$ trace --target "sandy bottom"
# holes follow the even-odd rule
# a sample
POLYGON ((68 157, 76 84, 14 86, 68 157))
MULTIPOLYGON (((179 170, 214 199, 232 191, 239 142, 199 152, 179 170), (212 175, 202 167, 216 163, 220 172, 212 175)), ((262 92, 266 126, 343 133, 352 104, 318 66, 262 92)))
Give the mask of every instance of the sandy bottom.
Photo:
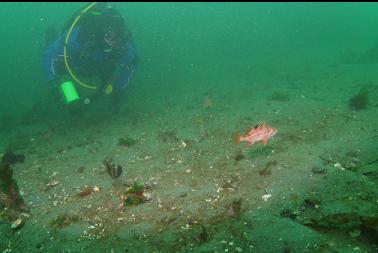
POLYGON ((261 73, 250 80, 226 80, 238 86, 225 90, 217 90, 219 83, 211 88, 199 90, 195 95, 187 87, 172 95, 158 96, 157 90, 161 88, 132 91, 122 109, 115 115, 89 119, 42 122, 36 125, 18 127, 4 134, 6 141, 27 157, 25 163, 14 166, 14 174, 29 211, 28 215, 20 214, 24 225, 14 230, 7 221, 0 222, 2 252, 377 252, 378 224, 378 162, 377 101, 378 86, 371 83, 365 66, 342 66, 320 67, 314 66, 312 70, 294 72, 289 75, 261 73), (261 120, 278 129, 278 133, 265 145, 234 144, 231 136, 236 132, 244 132, 261 120), (143 184, 152 198, 141 205, 122 207, 123 201, 120 197, 135 180, 143 184), (355 111, 348 106, 349 98, 357 93, 363 84, 369 87, 369 103, 366 109, 355 111), (109 158, 123 167, 123 175, 114 179, 106 171, 103 160, 109 158), (136 139, 136 145, 119 146, 119 137, 136 139), (80 197, 79 192, 88 187, 99 187, 91 194, 80 197))

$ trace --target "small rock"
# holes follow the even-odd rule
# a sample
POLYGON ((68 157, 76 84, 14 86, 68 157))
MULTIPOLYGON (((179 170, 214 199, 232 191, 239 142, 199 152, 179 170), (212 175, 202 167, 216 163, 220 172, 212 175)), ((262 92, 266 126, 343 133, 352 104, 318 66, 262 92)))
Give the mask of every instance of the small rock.
POLYGON ((327 169, 325 167, 321 167, 315 166, 311 169, 312 173, 317 174, 323 174, 327 172, 327 169))

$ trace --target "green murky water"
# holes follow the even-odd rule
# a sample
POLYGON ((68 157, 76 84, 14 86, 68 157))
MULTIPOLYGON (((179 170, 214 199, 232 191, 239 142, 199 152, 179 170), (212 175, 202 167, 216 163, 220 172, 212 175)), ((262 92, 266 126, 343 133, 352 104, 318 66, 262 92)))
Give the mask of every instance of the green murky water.
POLYGON ((119 111, 112 108, 111 98, 85 91, 92 103, 80 99, 81 109, 72 114, 69 107, 54 97, 42 71, 42 54, 45 47, 45 32, 51 25, 61 32, 65 24, 84 3, 0 3, 0 57, 0 153, 8 151, 25 154, 25 163, 13 165, 14 177, 23 195, 28 215, 8 214, 6 202, 1 202, 0 251, 5 252, 376 252, 378 232, 377 156, 378 148, 377 116, 378 112, 378 3, 113 3, 122 14, 133 36, 139 60, 138 66, 123 96, 119 111), (244 132, 263 120, 279 130, 277 134, 266 146, 234 145, 232 135, 236 132, 244 132), (117 195, 126 189, 133 177, 150 185, 151 201, 131 209, 121 210, 114 208, 121 203, 117 195), (115 157, 125 170, 119 179, 108 178, 102 170, 102 159, 115 157), (82 201, 74 194, 85 185, 100 185, 101 192, 82 201), (70 215, 64 228, 57 229, 50 225, 65 213, 70 215), (21 216, 22 228, 12 229, 9 225, 21 216), (117 145, 120 139, 132 140, 133 146, 117 145), (52 180, 60 183, 55 187, 47 186, 52 180), (80 166, 87 168, 78 175, 80 166))

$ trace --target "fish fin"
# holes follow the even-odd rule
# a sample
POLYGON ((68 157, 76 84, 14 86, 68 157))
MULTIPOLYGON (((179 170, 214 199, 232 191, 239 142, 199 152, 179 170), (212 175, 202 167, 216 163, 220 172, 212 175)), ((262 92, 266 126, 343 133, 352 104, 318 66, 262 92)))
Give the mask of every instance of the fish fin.
POLYGON ((260 127, 264 125, 265 125, 265 121, 261 121, 261 120, 255 125, 254 129, 255 127, 255 129, 260 127))
POLYGON ((262 145, 266 145, 268 141, 268 139, 264 139, 260 141, 264 144, 262 145))
POLYGON ((233 142, 236 144, 240 144, 241 140, 240 142, 240 137, 241 137, 239 133, 237 131, 235 134, 234 132, 233 138, 233 142))
POLYGON ((251 128, 245 131, 245 135, 248 135, 251 131, 255 129, 256 128, 251 128))

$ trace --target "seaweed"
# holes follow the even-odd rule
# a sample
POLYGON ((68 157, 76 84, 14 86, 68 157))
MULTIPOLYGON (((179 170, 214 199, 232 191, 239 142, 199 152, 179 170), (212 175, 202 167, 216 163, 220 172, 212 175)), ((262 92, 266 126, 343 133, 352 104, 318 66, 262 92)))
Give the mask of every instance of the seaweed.
POLYGON ((124 204, 127 206, 137 205, 142 204, 145 200, 144 196, 142 195, 130 194, 132 195, 128 195, 126 199, 124 200, 124 204))
POLYGON ((132 187, 130 188, 132 189, 130 189, 125 192, 125 196, 126 195, 134 193, 137 194, 139 193, 143 193, 144 189, 144 185, 142 184, 138 184, 137 181, 134 181, 134 183, 132 187))
POLYGON ((360 89, 359 93, 355 95, 349 99, 349 105, 351 109, 355 110, 359 110, 366 109, 368 105, 369 101, 368 96, 368 89, 365 87, 360 89))
POLYGON ((146 198, 143 193, 144 193, 144 188, 145 188, 143 184, 138 184, 135 180, 134 183, 132 187, 124 193, 124 197, 125 197, 124 201, 124 205, 129 206, 141 204, 145 202, 146 200, 146 198))

